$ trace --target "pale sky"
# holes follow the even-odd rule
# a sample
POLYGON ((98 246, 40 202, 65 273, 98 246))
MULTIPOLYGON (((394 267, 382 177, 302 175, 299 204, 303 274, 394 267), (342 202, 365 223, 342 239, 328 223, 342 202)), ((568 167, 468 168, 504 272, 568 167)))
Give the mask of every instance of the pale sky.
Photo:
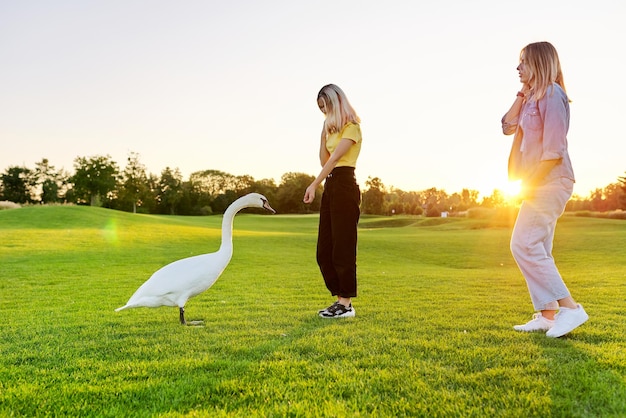
POLYGON ((74 158, 108 154, 123 168, 130 152, 137 152, 149 172, 159 175, 165 167, 180 168, 185 180, 194 171, 210 169, 278 181, 287 172, 319 173, 318 146, 323 117, 316 105, 316 93, 325 84, 334 83, 342 87, 362 120, 363 143, 356 174, 364 190, 367 177, 379 177, 385 185, 412 192, 434 187, 453 193, 468 188, 480 191, 482 197, 507 184, 506 164, 512 137, 502 135, 500 119, 512 103, 520 86, 516 69, 520 49, 532 41, 551 41, 560 54, 567 90, 572 100, 569 148, 577 179, 575 193, 586 197, 590 190, 616 182, 626 171, 626 137, 621 125, 625 111, 626 85, 623 81, 626 4, 623 0, 431 1, 297 0, 170 0, 0 0, 0 173, 15 165, 31 168, 44 157, 54 166, 72 172, 74 158))

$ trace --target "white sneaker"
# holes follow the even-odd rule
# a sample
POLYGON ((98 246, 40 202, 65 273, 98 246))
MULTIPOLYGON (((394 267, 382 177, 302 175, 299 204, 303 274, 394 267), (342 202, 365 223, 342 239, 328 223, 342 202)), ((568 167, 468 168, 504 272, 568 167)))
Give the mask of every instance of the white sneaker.
POLYGON ((556 320, 550 320, 542 316, 541 312, 533 314, 533 319, 525 324, 521 325, 514 325, 513 328, 518 331, 530 332, 535 331, 545 331, 550 330, 553 326, 556 320))
POLYGON ((576 309, 561 307, 557 316, 554 322, 554 326, 546 332, 546 336, 554 338, 560 337, 570 332, 587 321, 589 317, 580 303, 576 309))

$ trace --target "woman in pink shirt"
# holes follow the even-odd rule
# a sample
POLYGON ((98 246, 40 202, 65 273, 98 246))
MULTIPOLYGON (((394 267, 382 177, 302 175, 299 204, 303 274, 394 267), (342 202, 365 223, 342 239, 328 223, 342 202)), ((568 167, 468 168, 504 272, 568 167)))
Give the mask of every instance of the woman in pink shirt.
POLYGON ((517 331, 545 331, 548 337, 561 337, 587 321, 588 317, 582 306, 572 298, 555 264, 552 254, 552 248, 556 224, 573 192, 574 175, 568 152, 567 135, 569 126, 570 110, 557 50, 547 41, 528 44, 521 52, 518 70, 522 87, 509 111, 502 117, 502 127, 505 135, 515 134, 509 161, 509 178, 522 181, 523 200, 511 238, 511 251, 526 281, 534 308, 538 311, 527 324, 513 326, 517 331))

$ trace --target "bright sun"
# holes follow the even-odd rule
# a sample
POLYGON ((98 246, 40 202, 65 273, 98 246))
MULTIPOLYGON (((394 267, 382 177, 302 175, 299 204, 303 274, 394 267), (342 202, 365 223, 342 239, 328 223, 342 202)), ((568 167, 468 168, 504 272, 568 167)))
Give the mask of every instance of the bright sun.
POLYGON ((491 190, 491 192, 484 194, 481 193, 482 196, 495 198, 496 201, 503 200, 499 203, 517 204, 520 197, 521 187, 521 181, 510 181, 501 184, 494 189, 491 190), (497 193, 497 197, 495 197, 497 193))
POLYGON ((521 191, 521 181, 509 181, 504 187, 502 191, 506 199, 511 200, 512 200, 516 199, 521 191))

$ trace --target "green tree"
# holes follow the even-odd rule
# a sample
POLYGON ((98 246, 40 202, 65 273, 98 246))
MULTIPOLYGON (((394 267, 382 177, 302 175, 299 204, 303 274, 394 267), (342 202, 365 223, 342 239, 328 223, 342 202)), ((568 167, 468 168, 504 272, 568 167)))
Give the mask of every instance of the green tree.
POLYGON ((235 187, 232 189, 237 195, 242 196, 249 193, 254 192, 255 181, 253 177, 249 175, 242 175, 234 177, 232 186, 235 187))
POLYGON ((590 193, 591 210, 600 212, 604 212, 619 209, 622 203, 622 196, 623 190, 619 183, 612 183, 603 188, 597 188, 590 193))
POLYGON ((619 177, 618 176, 619 186, 621 190, 620 200, 620 204, 619 208, 625 210, 626 208, 626 174, 625 176, 619 177))
POLYGON ((449 199, 448 195, 444 190, 440 190, 436 188, 430 188, 422 192, 423 200, 427 217, 439 217, 443 211, 447 211, 450 210, 449 199))
POLYGON ((231 174, 216 170, 205 170, 203 171, 198 171, 191 174, 190 181, 194 184, 194 188, 198 191, 209 196, 209 197, 214 198, 218 195, 227 191, 236 189, 237 182, 236 177, 231 174))
POLYGON ((147 213, 157 213, 157 196, 159 188, 160 178, 154 174, 150 173, 147 177, 147 195, 145 200, 142 200, 142 212, 147 213))
POLYGON ((21 204, 32 202, 31 193, 33 184, 32 179, 32 171, 26 167, 10 166, 0 177, 2 184, 2 199, 21 204))
MULTIPOLYGON (((384 214, 385 208, 385 195, 386 197, 385 187, 380 178, 376 177, 368 177, 365 183, 367 190, 363 193, 361 206, 364 214, 375 214, 380 215, 384 214)), ((398 208, 392 208, 389 210, 395 210, 397 214, 398 208)))
POLYGON ((236 200, 240 196, 233 190, 228 190, 218 195, 214 198, 211 206, 213 213, 224 213, 230 204, 236 200))
MULTIPOLYGON (((402 214, 406 214, 408 213, 405 206, 405 198, 406 192, 399 189, 391 188, 389 192, 385 193, 384 200, 384 209, 382 209, 383 212, 391 215, 402 214)), ((371 213, 366 211, 365 207, 371 196, 372 195, 366 197, 367 192, 363 192, 363 201, 362 208, 365 213, 371 213)))
POLYGON ((38 188, 40 192, 40 201, 43 203, 57 203, 61 201, 67 187, 67 180, 69 175, 61 170, 57 170, 54 166, 50 165, 49 160, 44 157, 40 162, 36 163, 36 167, 34 173, 34 177, 38 188))
POLYGON ((191 173, 188 183, 185 188, 185 199, 192 212, 196 214, 199 212, 203 213, 207 211, 212 212, 223 212, 223 199, 216 205, 219 207, 214 207, 215 198, 229 191, 234 191, 237 187, 237 182, 236 177, 231 174, 222 171, 210 169, 191 173))
MULTIPOLYGON (((211 206, 214 213, 223 213, 231 203, 235 201, 239 197, 252 192, 261 193, 272 203, 276 194, 276 186, 274 180, 263 180, 259 182, 255 181, 253 177, 248 175, 241 176, 231 176, 225 186, 229 188, 215 198, 211 206)), ((257 209, 251 208, 247 210, 252 212, 265 213, 264 209, 257 209)))
POLYGON ((583 211, 591 211, 591 205, 590 201, 586 198, 584 198, 577 194, 573 194, 571 198, 567 202, 565 210, 570 212, 583 211))
POLYGON ((211 206, 214 213, 224 213, 228 206, 238 198, 248 193, 254 191, 254 178, 248 175, 236 176, 228 174, 224 174, 221 184, 222 184, 222 191, 214 198, 211 206))
POLYGON ((461 196, 461 204, 458 210, 466 210, 472 207, 478 206, 478 199, 479 193, 477 190, 467 189, 462 189, 461 196))
POLYGON ((498 208, 507 206, 507 202, 502 192, 498 189, 494 189, 492 193, 489 197, 484 197, 481 203, 481 206, 491 208, 498 208))
POLYGON ((74 161, 75 174, 69 179, 74 186, 74 197, 77 203, 89 203, 90 206, 102 206, 102 199, 109 199, 112 197, 117 185, 117 177, 119 173, 119 169, 116 163, 112 160, 110 156, 77 157, 74 161))
POLYGON ((118 197, 120 208, 127 211, 131 209, 133 213, 137 213, 137 206, 141 207, 146 202, 150 201, 153 197, 149 186, 148 177, 145 166, 140 162, 138 153, 132 152, 128 156, 126 166, 121 175, 121 181, 119 186, 118 197))
MULTIPOLYGON (((423 211, 421 194, 413 191, 407 192, 391 187, 387 193, 383 192, 384 196, 384 204, 380 213, 393 215, 396 214, 422 215, 423 211)), ((371 197, 371 194, 367 199, 368 201, 371 197)), ((364 196, 364 202, 366 199, 364 196)))
POLYGON ((161 213, 165 213, 173 215, 177 214, 179 209, 179 205, 183 197, 183 182, 181 173, 177 168, 173 170, 167 166, 162 172, 159 182, 157 192, 157 202, 161 213))
POLYGON ((304 193, 307 187, 315 180, 314 176, 302 173, 291 172, 283 174, 276 196, 276 203, 271 203, 279 213, 306 213, 319 211, 322 189, 321 185, 316 192, 316 197, 314 201, 308 205, 303 202, 304 193))

